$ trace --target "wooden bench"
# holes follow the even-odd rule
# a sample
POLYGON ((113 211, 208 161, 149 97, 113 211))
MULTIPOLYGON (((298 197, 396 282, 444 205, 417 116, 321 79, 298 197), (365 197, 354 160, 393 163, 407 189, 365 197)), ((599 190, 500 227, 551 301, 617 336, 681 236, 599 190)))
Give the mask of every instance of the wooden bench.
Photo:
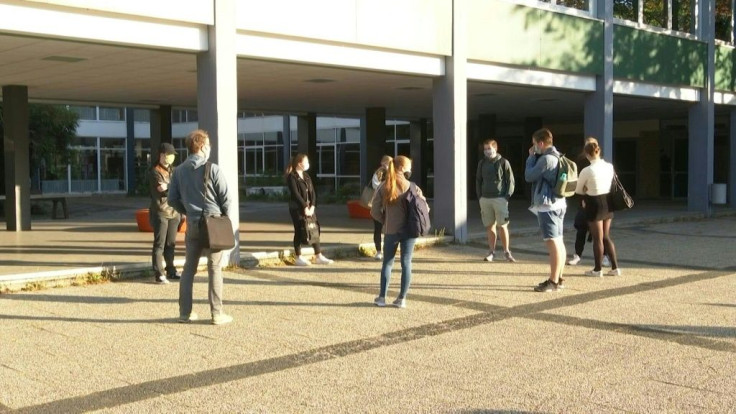
MULTIPOLYGON (((43 194, 31 194, 30 197, 31 201, 52 201, 51 219, 69 219, 69 213, 67 199, 69 198, 90 197, 92 193, 47 193, 43 194), (60 204, 62 211, 62 218, 57 215, 58 207, 60 204)), ((2 201, 6 200, 6 196, 0 194, 0 200, 2 201)))

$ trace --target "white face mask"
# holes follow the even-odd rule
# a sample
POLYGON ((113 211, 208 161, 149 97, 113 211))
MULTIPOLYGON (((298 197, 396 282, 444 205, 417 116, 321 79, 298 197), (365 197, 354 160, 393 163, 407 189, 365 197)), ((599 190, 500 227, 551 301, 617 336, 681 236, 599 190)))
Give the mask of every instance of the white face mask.
POLYGON ((204 157, 205 160, 207 160, 210 158, 211 152, 211 146, 208 144, 201 148, 201 152, 204 157))
POLYGON ((310 166, 311 165, 307 162, 308 163, 303 163, 302 165, 303 171, 305 171, 309 170, 310 166))
POLYGON ((497 154, 497 152, 493 147, 484 150, 484 152, 485 156, 489 158, 494 158, 497 154))
POLYGON ((535 144, 534 146, 534 150, 535 154, 542 154, 542 150, 538 144, 535 144))
POLYGON ((167 166, 173 164, 175 160, 175 154, 169 154, 165 156, 165 161, 167 166))

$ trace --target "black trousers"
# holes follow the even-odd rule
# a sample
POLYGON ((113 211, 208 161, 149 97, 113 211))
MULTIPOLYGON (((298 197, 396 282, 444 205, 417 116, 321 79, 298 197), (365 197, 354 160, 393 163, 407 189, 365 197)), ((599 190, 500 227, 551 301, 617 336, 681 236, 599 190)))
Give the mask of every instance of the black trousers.
MULTIPOLYGON (((303 215, 299 209, 291 209, 290 207, 289 211, 292 221, 294 228, 293 244, 296 257, 301 255, 301 228, 303 225, 304 218, 303 215)), ((312 244, 316 256, 321 253, 320 243, 318 242, 312 244)))
POLYGON ((174 218, 166 218, 154 212, 150 214, 149 219, 154 232, 154 237, 152 253, 152 264, 154 272, 154 276, 171 276, 176 275, 176 269, 174 265, 174 256, 177 233, 181 220, 179 214, 174 218))

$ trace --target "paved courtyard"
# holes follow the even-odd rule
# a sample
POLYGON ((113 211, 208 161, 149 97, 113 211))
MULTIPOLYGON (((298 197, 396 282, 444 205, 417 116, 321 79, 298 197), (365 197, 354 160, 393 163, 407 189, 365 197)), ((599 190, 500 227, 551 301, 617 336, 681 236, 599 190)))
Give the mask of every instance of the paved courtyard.
MULTIPOLYGON (((531 287, 546 278, 546 256, 539 236, 516 237, 512 242, 518 263, 482 262, 486 247, 479 243, 424 248, 415 253, 414 278, 407 309, 377 308, 371 304, 378 288, 379 263, 367 258, 344 259, 331 266, 256 268, 226 272, 226 311, 236 318, 232 324, 212 327, 207 320, 189 325, 177 324, 177 284, 162 286, 140 279, 114 283, 0 295, 0 412, 58 413, 63 412, 379 412, 540 413, 563 412, 703 412, 736 413, 736 217, 707 220, 645 225, 614 229, 623 276, 598 278, 581 276, 591 263, 591 245, 586 246, 583 265, 566 268, 567 289, 557 293, 534 293, 531 287)), ((195 284, 195 312, 207 318, 206 279, 201 273, 195 284)), ((400 275, 396 266, 391 294, 395 296, 400 275)))

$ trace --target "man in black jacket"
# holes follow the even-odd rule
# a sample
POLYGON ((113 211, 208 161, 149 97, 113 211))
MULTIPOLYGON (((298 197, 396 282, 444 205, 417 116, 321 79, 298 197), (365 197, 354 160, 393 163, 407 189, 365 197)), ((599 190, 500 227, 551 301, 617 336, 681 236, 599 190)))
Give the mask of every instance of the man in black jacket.
POLYGON ((479 200, 482 221, 487 231, 487 237, 489 248, 489 254, 483 259, 489 262, 493 261, 497 238, 496 226, 503 245, 506 261, 516 262, 510 251, 508 226, 509 220, 508 200, 513 195, 515 183, 513 172, 508 161, 497 152, 497 141, 489 139, 483 142, 484 157, 479 161, 476 176, 476 194, 479 200))
POLYGON ((177 234, 181 219, 181 215, 168 204, 168 188, 173 170, 172 165, 175 159, 176 153, 175 149, 171 144, 163 143, 159 151, 159 158, 150 171, 150 188, 151 202, 149 210, 149 219, 154 232, 154 237, 152 253, 152 262, 156 284, 168 284, 170 279, 180 279, 174 264, 174 253, 177 234))

